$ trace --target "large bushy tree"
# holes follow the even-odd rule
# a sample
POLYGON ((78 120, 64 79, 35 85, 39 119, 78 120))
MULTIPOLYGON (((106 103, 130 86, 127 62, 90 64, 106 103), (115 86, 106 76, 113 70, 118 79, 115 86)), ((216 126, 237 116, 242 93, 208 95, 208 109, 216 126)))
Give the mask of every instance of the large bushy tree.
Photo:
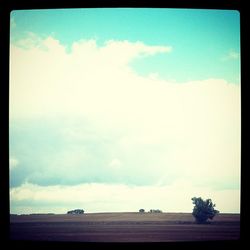
POLYGON ((196 198, 197 197, 193 197, 192 199, 194 206, 192 214, 195 218, 197 223, 206 223, 208 219, 212 220, 215 215, 219 213, 219 211, 215 209, 216 204, 213 204, 211 199, 208 199, 204 200, 200 197, 196 198))

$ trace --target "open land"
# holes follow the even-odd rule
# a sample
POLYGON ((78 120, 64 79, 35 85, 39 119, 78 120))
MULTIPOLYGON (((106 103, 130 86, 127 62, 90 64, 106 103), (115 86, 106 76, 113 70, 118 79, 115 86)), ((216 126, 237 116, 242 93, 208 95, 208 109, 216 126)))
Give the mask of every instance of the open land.
POLYGON ((208 224, 196 224, 196 223, 191 213, 86 213, 81 215, 74 215, 70 214, 60 215, 54 214, 10 215, 10 239, 15 240, 63 241, 94 242, 167 242, 190 241, 198 241, 237 240, 240 236, 240 214, 219 214, 208 224))

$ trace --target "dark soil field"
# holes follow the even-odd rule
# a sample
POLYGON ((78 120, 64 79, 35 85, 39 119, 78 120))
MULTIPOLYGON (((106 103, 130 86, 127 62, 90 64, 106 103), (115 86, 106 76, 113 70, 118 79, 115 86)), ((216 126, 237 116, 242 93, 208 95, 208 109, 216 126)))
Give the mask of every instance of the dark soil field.
POLYGON ((90 214, 76 215, 10 215, 10 240, 17 240, 61 241, 96 242, 163 242, 198 241, 237 240, 240 236, 240 215, 236 214, 219 214, 208 224, 196 224, 192 215, 188 213, 120 213, 88 213, 90 214))

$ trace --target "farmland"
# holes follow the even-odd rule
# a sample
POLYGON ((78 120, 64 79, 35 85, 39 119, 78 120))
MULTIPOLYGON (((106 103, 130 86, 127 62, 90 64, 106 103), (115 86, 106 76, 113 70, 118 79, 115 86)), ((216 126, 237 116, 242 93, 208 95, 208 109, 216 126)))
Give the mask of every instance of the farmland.
POLYGON ((10 239, 15 240, 65 241, 92 242, 173 242, 184 241, 237 240, 240 236, 240 214, 219 214, 208 224, 196 224, 193 216, 189 213, 87 213, 80 215, 56 215, 50 214, 28 215, 10 215, 10 239))

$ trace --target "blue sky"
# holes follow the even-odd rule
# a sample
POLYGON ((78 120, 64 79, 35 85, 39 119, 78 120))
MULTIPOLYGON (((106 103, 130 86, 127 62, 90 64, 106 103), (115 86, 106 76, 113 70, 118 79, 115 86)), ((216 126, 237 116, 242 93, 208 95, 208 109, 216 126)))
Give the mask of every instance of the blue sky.
POLYGON ((105 211, 137 211, 142 207, 149 210, 154 206, 165 211, 192 211, 192 196, 202 196, 213 199, 221 212, 239 212, 240 170, 240 34, 239 12, 234 11, 210 10, 145 9, 70 9, 64 10, 43 10, 15 11, 11 13, 10 88, 10 179, 11 213, 48 212, 63 213, 76 207, 82 207, 88 212, 105 211))
POLYGON ((12 36, 13 40, 19 39, 26 36, 26 32, 29 31, 44 37, 51 35, 57 39, 64 45, 70 48, 73 42, 82 39, 90 39, 95 38, 100 45, 111 38, 115 40, 128 40, 132 42, 142 41, 149 45, 169 45, 173 47, 172 53, 168 55, 157 55, 153 58, 149 58, 133 62, 133 66, 137 72, 143 75, 147 74, 152 68, 158 72, 164 79, 180 82, 194 80, 200 80, 204 78, 222 78, 233 83, 239 83, 240 63, 239 59, 240 47, 240 26, 239 13, 236 11, 210 10, 180 10, 174 9, 170 10, 164 9, 128 9, 82 9, 41 11, 37 10, 13 12, 12 17, 19 24, 15 29, 12 36), (230 58, 230 54, 235 54, 235 58, 230 58), (180 70, 182 74, 178 73, 180 70))

